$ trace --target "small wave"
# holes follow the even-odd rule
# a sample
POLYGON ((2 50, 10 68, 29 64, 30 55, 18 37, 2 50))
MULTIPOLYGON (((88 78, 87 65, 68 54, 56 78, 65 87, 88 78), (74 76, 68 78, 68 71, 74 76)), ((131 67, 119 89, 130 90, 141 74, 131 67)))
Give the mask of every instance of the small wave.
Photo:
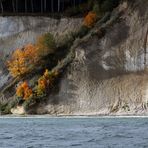
POLYGON ((88 143, 91 142, 96 142, 96 139, 91 139, 87 141, 88 143))
POLYGON ((1 137, 0 139, 2 140, 6 140, 14 138, 12 137, 1 137))
POLYGON ((82 146, 82 144, 72 144, 69 146, 82 146))
POLYGON ((111 137, 115 138, 133 138, 133 136, 121 135, 120 136, 119 134, 111 137))

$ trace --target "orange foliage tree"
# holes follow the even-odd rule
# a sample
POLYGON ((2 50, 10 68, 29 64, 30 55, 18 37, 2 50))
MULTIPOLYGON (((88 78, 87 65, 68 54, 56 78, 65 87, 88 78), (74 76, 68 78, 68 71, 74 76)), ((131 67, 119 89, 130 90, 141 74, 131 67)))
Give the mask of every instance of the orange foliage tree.
POLYGON ((27 82, 26 81, 24 82, 17 87, 16 91, 16 95, 19 97, 24 98, 22 99, 26 100, 32 97, 33 95, 33 91, 32 90, 29 86, 27 82))
POLYGON ((90 28, 93 27, 97 19, 97 17, 96 13, 90 11, 84 19, 84 25, 90 28))
POLYGON ((43 76, 40 77, 38 81, 37 92, 37 96, 39 96, 45 94, 46 94, 47 91, 50 86, 52 86, 53 82, 55 78, 56 76, 57 78, 58 72, 54 71, 55 72, 49 72, 48 69, 46 69, 43 75, 43 76))
POLYGON ((24 46, 24 48, 20 49, 16 49, 13 53, 10 60, 7 62, 8 68, 8 69, 13 77, 21 76, 22 75, 31 71, 37 63, 42 57, 47 55, 53 52, 53 49, 55 49, 55 44, 54 39, 51 34, 47 33, 49 34, 45 34, 38 38, 38 39, 35 45, 31 44, 24 46))
POLYGON ((51 86, 52 86, 54 81, 58 74, 58 72, 56 71, 49 72, 47 68, 44 73, 38 80, 38 85, 33 88, 33 89, 29 87, 28 83, 25 81, 19 84, 17 88, 16 89, 16 96, 20 98, 25 101, 29 100, 27 99, 32 99, 34 96, 34 98, 38 97, 41 98, 49 93, 48 92, 48 91, 51 86))
POLYGON ((11 59, 7 62, 8 68, 8 69, 13 77, 16 77, 22 75, 26 73, 30 70, 37 59, 36 47, 31 44, 26 45, 23 49, 18 49, 13 52, 11 59))

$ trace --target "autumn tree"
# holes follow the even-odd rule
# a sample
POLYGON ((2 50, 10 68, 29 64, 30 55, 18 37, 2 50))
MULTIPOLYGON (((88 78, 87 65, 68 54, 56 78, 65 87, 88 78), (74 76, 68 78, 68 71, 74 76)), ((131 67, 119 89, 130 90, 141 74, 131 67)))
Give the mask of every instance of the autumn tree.
POLYGON ((30 71, 31 70, 33 65, 37 59, 36 47, 30 44, 26 45, 23 49, 16 49, 13 53, 10 60, 7 62, 8 68, 8 69, 13 77, 21 76, 22 75, 30 71))
POLYGON ((84 26, 87 26, 89 28, 93 27, 97 19, 97 17, 96 13, 92 12, 89 12, 85 18, 84 19, 84 26))
POLYGON ((12 54, 11 61, 10 59, 7 63, 8 65, 8 69, 13 77, 19 76, 26 72, 27 72, 25 61, 24 55, 24 51, 20 50, 21 49, 16 49, 14 53, 12 54))
POLYGON ((20 97, 24 99, 25 100, 26 100, 32 97, 33 96, 33 92, 31 88, 29 86, 27 82, 26 81, 22 83, 17 87, 16 92, 17 97, 20 97))
POLYGON ((46 69, 43 75, 43 76, 40 77, 38 81, 37 90, 37 96, 41 96, 47 93, 47 90, 52 86, 54 81, 58 74, 58 72, 54 71, 53 72, 49 72, 48 69, 46 69))
POLYGON ((43 35, 38 38, 36 43, 33 45, 34 44, 29 44, 25 46, 21 49, 16 49, 13 53, 10 59, 7 63, 8 67, 8 69, 13 77, 21 76, 32 71, 37 63, 41 60, 41 58, 50 54, 54 52, 56 48, 55 46, 55 42, 53 36, 50 34, 48 33, 43 35))

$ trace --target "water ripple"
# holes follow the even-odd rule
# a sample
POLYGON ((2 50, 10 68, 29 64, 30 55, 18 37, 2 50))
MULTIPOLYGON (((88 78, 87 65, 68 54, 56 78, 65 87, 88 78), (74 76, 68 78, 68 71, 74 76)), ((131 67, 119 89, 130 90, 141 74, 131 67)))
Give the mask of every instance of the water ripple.
POLYGON ((100 118, 86 119, 81 118, 77 119, 56 118, 37 119, 33 118, 25 119, 15 119, 0 119, 0 147, 5 148, 46 148, 67 148, 71 147, 86 148, 101 148, 108 148, 106 147, 114 148, 118 147, 134 148, 141 148, 148 147, 147 140, 148 142, 148 118, 142 119, 131 118, 127 119, 111 119, 113 118, 103 119, 100 118))

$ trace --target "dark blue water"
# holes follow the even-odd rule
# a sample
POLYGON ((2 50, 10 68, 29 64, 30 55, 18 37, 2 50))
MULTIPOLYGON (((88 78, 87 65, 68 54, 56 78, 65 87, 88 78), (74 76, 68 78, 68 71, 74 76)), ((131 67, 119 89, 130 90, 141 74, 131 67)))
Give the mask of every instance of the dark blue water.
POLYGON ((15 118, 0 118, 0 148, 72 148, 117 148, 148 148, 148 118, 15 118))

